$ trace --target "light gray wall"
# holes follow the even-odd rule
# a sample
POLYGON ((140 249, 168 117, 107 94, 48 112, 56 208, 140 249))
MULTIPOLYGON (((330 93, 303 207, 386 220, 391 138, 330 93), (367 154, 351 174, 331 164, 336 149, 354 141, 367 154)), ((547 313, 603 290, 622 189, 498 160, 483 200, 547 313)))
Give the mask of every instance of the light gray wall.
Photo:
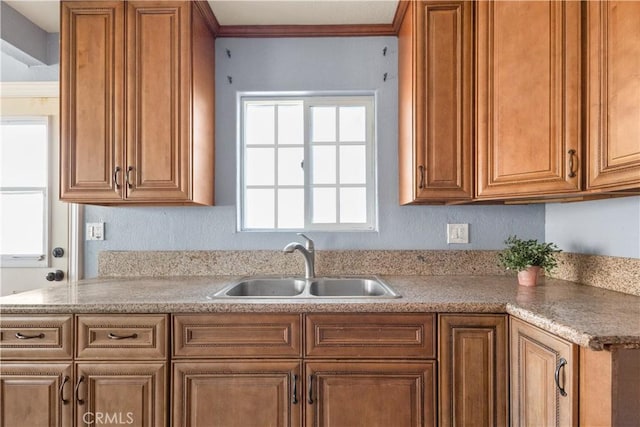
POLYGON ((545 229, 545 239, 554 242, 562 249, 569 252, 635 258, 640 258, 640 197, 625 197, 627 198, 609 199, 585 202, 560 204, 547 204, 546 208, 545 229))
POLYGON ((459 207, 429 206, 398 206, 397 127, 397 39, 393 37, 370 37, 366 38, 236 39, 218 39, 216 46, 216 207, 138 208, 86 207, 85 218, 86 222, 105 221, 106 241, 85 243, 85 276, 90 277, 97 275, 97 254, 104 250, 161 250, 278 249, 297 237, 292 233, 236 233, 236 92, 253 91, 316 91, 349 90, 375 91, 377 98, 377 142, 379 197, 379 232, 325 233, 311 233, 319 249, 499 249, 507 236, 514 233, 527 238, 544 239, 544 206, 463 206, 459 207), (470 223, 470 243, 466 245, 446 245, 446 223, 470 223), (381 55, 385 45, 389 48, 386 56, 381 55), (383 82, 383 73, 388 73, 387 82, 383 82), (226 54, 226 49, 231 50, 231 59, 226 54), (231 76, 233 83, 228 83, 227 76, 231 76))

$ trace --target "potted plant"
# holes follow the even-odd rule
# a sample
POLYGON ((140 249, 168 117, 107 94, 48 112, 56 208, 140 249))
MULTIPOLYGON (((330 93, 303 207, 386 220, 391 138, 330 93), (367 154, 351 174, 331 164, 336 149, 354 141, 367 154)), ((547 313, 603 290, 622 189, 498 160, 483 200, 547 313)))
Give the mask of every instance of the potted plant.
POLYGON ((541 269, 548 273, 552 271, 557 265, 556 254, 562 251, 555 244, 551 243, 540 243, 534 239, 526 240, 520 239, 516 236, 509 236, 505 243, 508 246, 498 255, 500 263, 507 269, 517 271, 519 284, 525 286, 536 286, 538 275, 541 269))

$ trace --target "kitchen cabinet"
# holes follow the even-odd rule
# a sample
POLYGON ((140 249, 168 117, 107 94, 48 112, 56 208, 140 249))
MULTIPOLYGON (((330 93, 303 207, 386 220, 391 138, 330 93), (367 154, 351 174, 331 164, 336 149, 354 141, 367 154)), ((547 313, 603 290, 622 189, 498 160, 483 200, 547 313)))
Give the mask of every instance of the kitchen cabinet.
POLYGON ((191 315, 181 314, 173 316, 173 356, 172 417, 174 425, 205 426, 235 426, 260 425, 296 427, 302 425, 302 316, 297 314, 203 314, 191 315))
POLYGON ((213 204, 214 160, 214 59, 215 39, 207 24, 206 4, 202 2, 178 1, 87 1, 62 1, 61 8, 61 157, 60 197, 63 201, 98 204, 213 204))
POLYGON ((605 192, 640 188, 640 104, 640 31, 640 2, 618 1, 600 1, 598 2, 586 2, 585 6, 587 28, 585 32, 586 60, 585 90, 587 158, 587 190, 605 192))
POLYGON ((511 426, 567 426, 578 425, 578 406, 579 402, 578 391, 578 365, 579 355, 577 346, 527 323, 511 318, 510 322, 511 338, 510 345, 511 369, 511 426))
POLYGON ((503 315, 468 314, 440 314, 438 320, 439 404, 440 426, 509 426, 508 415, 509 411, 508 380, 508 349, 507 316, 503 315))
POLYGON ((529 196, 539 196, 577 192, 582 189, 581 108, 581 3, 572 1, 548 1, 503 2, 499 1, 476 2, 475 26, 476 30, 476 86, 476 199, 481 200, 499 200, 529 196))
POLYGON ((71 315, 3 315, 0 320, 0 425, 7 426, 19 425, 42 426, 71 426, 73 413, 72 395, 73 351, 73 319, 71 315))
POLYGON ((306 342, 305 353, 305 426, 385 426, 392 425, 415 426, 434 426, 436 422, 435 341, 435 315, 418 313, 351 314, 307 314, 305 321, 306 342))
POLYGON ((400 204, 423 203, 436 203, 450 201, 470 201, 473 195, 472 168, 472 111, 473 103, 472 80, 472 50, 473 38, 472 27, 473 3, 468 1, 417 1, 410 2, 401 24, 398 41, 399 57, 399 136, 400 204))
POLYGON ((75 378, 76 425, 85 425, 89 419, 99 416, 108 417, 115 424, 126 424, 149 427, 166 425, 168 415, 166 403, 168 354, 167 349, 167 315, 79 315, 76 320, 77 328, 75 378))

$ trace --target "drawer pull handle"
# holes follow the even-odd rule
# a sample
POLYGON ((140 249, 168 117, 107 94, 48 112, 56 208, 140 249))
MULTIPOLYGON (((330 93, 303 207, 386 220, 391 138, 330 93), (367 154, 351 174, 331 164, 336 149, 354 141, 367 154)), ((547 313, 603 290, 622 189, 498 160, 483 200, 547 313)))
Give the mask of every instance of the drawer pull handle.
POLYGON ((419 165, 420 180, 418 189, 424 189, 425 183, 425 169, 423 165, 419 165))
POLYGON ((135 170, 133 166, 128 166, 125 176, 125 180, 126 182, 127 188, 132 189, 133 187, 133 185, 130 180, 130 173, 135 170))
POLYGON ((564 388, 560 386, 560 370, 568 363, 564 358, 560 358, 560 359, 555 371, 555 383, 562 397, 567 396, 567 394, 564 388))
POLYGON ((297 384, 298 376, 294 374, 295 375, 292 375, 293 388, 292 395, 292 404, 298 404, 297 391, 297 384))
POLYGON ((137 333, 134 333, 130 335, 117 335, 113 333, 109 333, 108 336, 109 339, 117 340, 128 339, 135 339, 138 337, 137 333))
POLYGON ((79 393, 79 389, 81 384, 84 380, 84 376, 80 376, 80 377, 78 380, 74 389, 74 393, 76 396, 77 403, 81 405, 84 405, 85 401, 80 397, 79 393))
POLYGON ((59 397, 63 405, 64 404, 68 404, 69 402, 69 400, 64 398, 63 394, 65 385, 66 385, 70 378, 69 376, 64 376, 64 377, 61 384, 59 388, 59 397))
POLYGON ((308 378, 308 402, 309 404, 313 404, 314 403, 312 395, 313 387, 312 385, 313 375, 309 375, 308 378))
POLYGON ((25 335, 19 332, 18 331, 15 335, 16 338, 19 339, 23 340, 30 339, 41 339, 45 338, 45 334, 43 333, 42 333, 35 335, 25 335))
POLYGON ((120 189, 120 184, 118 181, 118 175, 121 170, 120 166, 116 166, 114 170, 112 178, 114 185, 116 189, 120 189))

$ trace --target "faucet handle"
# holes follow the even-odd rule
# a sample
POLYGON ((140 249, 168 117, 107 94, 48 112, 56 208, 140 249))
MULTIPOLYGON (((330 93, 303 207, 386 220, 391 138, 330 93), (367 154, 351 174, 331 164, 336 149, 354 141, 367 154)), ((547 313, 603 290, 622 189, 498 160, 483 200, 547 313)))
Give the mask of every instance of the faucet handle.
POLYGON ((314 244, 313 240, 306 236, 305 234, 301 233, 297 233, 297 235, 305 239, 305 246, 307 250, 312 251, 314 250, 314 244))

